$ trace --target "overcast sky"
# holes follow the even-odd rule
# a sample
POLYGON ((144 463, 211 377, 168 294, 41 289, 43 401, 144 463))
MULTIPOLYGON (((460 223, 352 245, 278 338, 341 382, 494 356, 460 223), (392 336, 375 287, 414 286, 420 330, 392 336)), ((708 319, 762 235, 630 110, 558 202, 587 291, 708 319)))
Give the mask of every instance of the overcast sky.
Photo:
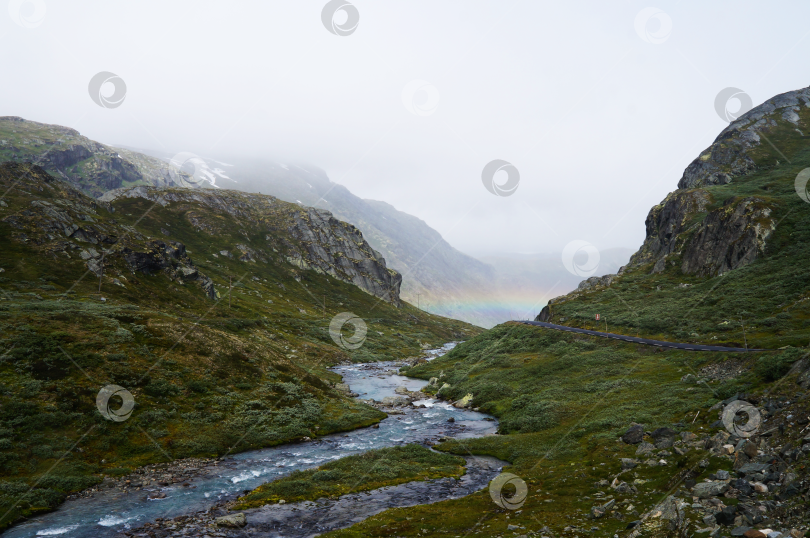
MULTIPOLYGON (((360 18, 356 28, 335 36, 321 20, 325 1, 101 1, 11 0, 8 12, 0 12, 1 114, 69 126, 98 141, 170 152, 189 151, 208 157, 242 155, 311 163, 361 197, 383 200, 426 221, 461 251, 476 255, 509 252, 559 252, 572 240, 586 240, 599 248, 638 247, 643 239, 647 211, 675 188, 684 168, 727 125, 714 110, 715 95, 728 86, 744 90, 756 105, 776 94, 808 86, 810 4, 806 2, 686 1, 560 2, 472 0, 378 2, 351 0, 360 18), (116 108, 99 107, 88 95, 88 83, 100 70, 114 73, 126 82, 126 100, 116 108), (480 179, 485 165, 496 158, 509 162, 520 172, 520 186, 508 197, 489 193, 480 179)), ((337 12, 334 22, 344 24, 345 12, 337 12)))

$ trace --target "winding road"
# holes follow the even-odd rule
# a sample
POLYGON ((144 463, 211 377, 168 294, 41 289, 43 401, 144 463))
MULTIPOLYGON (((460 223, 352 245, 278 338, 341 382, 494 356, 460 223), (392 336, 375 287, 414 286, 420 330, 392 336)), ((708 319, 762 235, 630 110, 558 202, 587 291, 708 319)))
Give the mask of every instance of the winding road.
POLYGON ((606 338, 610 338, 633 343, 693 351, 747 352, 769 351, 765 349, 745 348, 741 348, 718 346, 712 346, 697 344, 688 344, 654 340, 610 333, 569 327, 545 322, 531 321, 520 321, 520 323, 569 332, 579 333, 594 336, 606 338))

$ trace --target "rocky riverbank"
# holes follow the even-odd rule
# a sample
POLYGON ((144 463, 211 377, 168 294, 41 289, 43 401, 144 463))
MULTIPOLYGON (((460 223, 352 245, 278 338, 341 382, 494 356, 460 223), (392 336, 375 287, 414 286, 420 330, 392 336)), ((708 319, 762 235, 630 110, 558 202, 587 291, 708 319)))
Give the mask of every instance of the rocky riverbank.
POLYGON ((166 497, 160 488, 179 484, 183 487, 195 488, 194 481, 199 478, 216 474, 224 467, 236 465, 235 463, 216 459, 190 458, 164 463, 144 466, 127 475, 118 478, 107 476, 100 483, 93 487, 69 496, 66 500, 71 500, 94 497, 98 494, 107 495, 116 492, 131 494, 142 492, 150 499, 158 499, 166 497))
POLYGON ((297 503, 280 503, 235 513, 228 512, 226 503, 220 503, 207 510, 169 519, 159 518, 136 529, 117 534, 117 538, 168 538, 192 536, 218 538, 243 536, 296 538, 311 536, 334 529, 345 527, 389 508, 428 504, 439 501, 463 497, 481 489, 500 472, 504 462, 490 457, 468 457, 467 462, 467 473, 459 479, 447 478, 421 482, 413 482, 362 493, 345 495, 337 499, 322 499, 297 503))

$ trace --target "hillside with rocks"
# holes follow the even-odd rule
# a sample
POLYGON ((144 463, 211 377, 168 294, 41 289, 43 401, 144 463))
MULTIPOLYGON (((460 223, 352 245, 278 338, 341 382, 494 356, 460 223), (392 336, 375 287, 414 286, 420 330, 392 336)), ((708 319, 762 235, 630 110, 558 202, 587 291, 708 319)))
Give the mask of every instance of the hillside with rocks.
POLYGON ((35 122, 14 116, 2 116, 0 120, 0 162, 32 163, 41 167, 53 176, 61 178, 86 194, 96 197, 109 190, 131 185, 172 186, 182 186, 188 174, 172 168, 166 161, 120 148, 115 148, 90 140, 72 128, 35 122))
POLYGON ((504 318, 500 309, 483 310, 468 305, 481 303, 480 290, 488 290, 491 304, 499 296, 494 268, 456 250, 422 220, 397 210, 385 202, 361 199, 342 186, 331 181, 321 169, 281 164, 266 160, 230 159, 237 164, 227 164, 194 156, 191 163, 184 162, 191 153, 170 165, 173 155, 106 145, 90 140, 71 128, 34 122, 17 117, 0 117, 0 160, 36 163, 52 175, 72 184, 87 195, 98 197, 110 190, 139 186, 199 188, 227 188, 273 195, 282 200, 329 211, 338 219, 352 224, 363 232, 368 243, 387 260, 389 266, 404 276, 402 283, 403 297, 410 302, 423 302, 436 314, 460 319, 483 326, 490 326, 504 318))
POLYGON ((569 326, 667 341, 766 350, 754 352, 694 351, 651 346, 509 322, 470 339, 436 360, 403 368, 401 372, 430 381, 424 391, 457 407, 474 408, 499 418, 499 435, 466 440, 450 439, 434 448, 456 454, 492 455, 509 462, 510 481, 524 485, 507 493, 499 506, 493 489, 459 500, 388 511, 328 537, 414 536, 446 534, 464 536, 559 536, 800 538, 810 530, 810 473, 810 261, 810 206, 797 185, 803 170, 810 168, 810 149, 803 135, 810 127, 810 102, 807 88, 775 97, 737 120, 686 170, 678 188, 648 214, 646 239, 637 253, 617 273, 587 278, 573 292, 552 299, 537 319, 569 326))
POLYGON ((96 200, 35 164, 6 162, 0 168, 0 304, 0 525, 4 526, 55 508, 71 495, 120 483, 127 492, 131 474, 145 466, 173 463, 155 482, 175 483, 166 473, 186 481, 188 469, 211 464, 213 457, 314 438, 375 424, 387 416, 376 408, 350 396, 330 367, 342 363, 405 359, 452 340, 462 340, 480 332, 476 327, 423 312, 399 299, 400 275, 365 241, 362 232, 324 211, 287 203, 271 196, 229 191, 138 186, 112 191, 96 200), (107 389, 130 393, 133 403, 118 421, 97 402, 107 389), (361 346, 343 346, 344 338, 353 338, 353 326, 332 328, 332 319, 347 315, 364 320, 361 346))

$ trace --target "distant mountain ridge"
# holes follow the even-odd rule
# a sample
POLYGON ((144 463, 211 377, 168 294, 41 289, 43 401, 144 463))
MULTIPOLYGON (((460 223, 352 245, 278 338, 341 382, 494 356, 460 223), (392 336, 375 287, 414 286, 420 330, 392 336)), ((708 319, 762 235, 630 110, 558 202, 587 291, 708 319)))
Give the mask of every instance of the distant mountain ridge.
POLYGON ((71 128, 34 122, 15 116, 2 116, 0 120, 0 161, 29 162, 36 164, 55 176, 64 179, 87 194, 96 197, 111 189, 141 184, 162 187, 182 186, 182 174, 175 170, 162 160, 121 148, 116 148, 93 141, 71 128))
MULTIPOLYGON (((0 161, 33 162, 91 196, 98 197, 111 190, 141 186, 170 187, 212 187, 270 194, 282 200, 329 211, 338 219, 356 226, 371 247, 385 259, 387 267, 402 274, 401 298, 435 314, 462 320, 484 327, 490 327, 514 317, 528 317, 536 303, 545 304, 547 292, 561 293, 575 287, 578 278, 566 272, 558 258, 527 266, 524 259, 520 264, 523 269, 520 279, 511 278, 513 264, 500 260, 500 270, 485 262, 456 250, 423 220, 398 210, 390 203, 360 198, 341 185, 331 181, 324 171, 314 167, 280 163, 265 159, 223 158, 224 162, 187 153, 172 154, 127 147, 115 147, 92 141, 70 128, 29 121, 18 117, 0 117, 0 161)), ((606 270, 617 270, 611 262, 606 270)))

